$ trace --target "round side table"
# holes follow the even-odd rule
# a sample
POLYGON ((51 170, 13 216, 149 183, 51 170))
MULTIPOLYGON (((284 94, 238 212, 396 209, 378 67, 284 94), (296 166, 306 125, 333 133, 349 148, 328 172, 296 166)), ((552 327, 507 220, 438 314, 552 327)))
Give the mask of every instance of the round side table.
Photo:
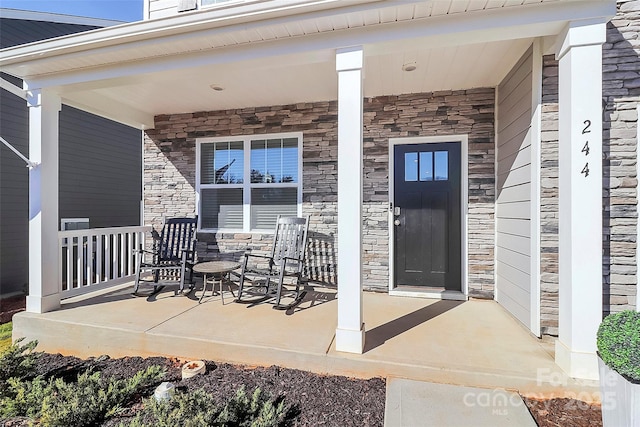
POLYGON ((222 288, 223 282, 228 276, 230 272, 240 267, 242 265, 238 262, 234 261, 217 260, 215 261, 208 261, 195 264, 193 268, 194 272, 198 272, 203 274, 203 291, 198 303, 201 302, 206 292, 207 286, 210 283, 212 287, 211 290, 211 295, 214 296, 215 282, 218 281, 219 287, 219 291, 223 306, 224 304, 224 298, 222 288))

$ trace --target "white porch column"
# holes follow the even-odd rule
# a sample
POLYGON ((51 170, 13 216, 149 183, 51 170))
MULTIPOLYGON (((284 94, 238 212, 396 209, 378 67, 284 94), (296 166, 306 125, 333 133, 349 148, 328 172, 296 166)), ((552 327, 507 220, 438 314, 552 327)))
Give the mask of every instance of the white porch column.
POLYGON ((56 95, 40 90, 31 90, 27 100, 29 108, 29 158, 40 165, 31 169, 29 175, 29 293, 26 303, 26 309, 30 312, 41 313, 57 309, 60 305, 58 285, 58 170, 59 112, 61 108, 61 99, 56 95))
POLYGON ((336 69, 338 73, 338 277, 338 323, 336 333, 336 350, 345 352, 362 353, 364 347, 365 333, 362 311, 362 203, 363 137, 363 101, 362 82, 363 48, 359 47, 340 49, 336 51, 336 69))
POLYGON ((602 267, 602 45, 606 37, 605 23, 572 22, 558 38, 559 80, 559 337, 556 343, 555 359, 557 364, 573 378, 598 379, 596 352, 596 332, 602 317, 602 294, 603 290, 602 267))

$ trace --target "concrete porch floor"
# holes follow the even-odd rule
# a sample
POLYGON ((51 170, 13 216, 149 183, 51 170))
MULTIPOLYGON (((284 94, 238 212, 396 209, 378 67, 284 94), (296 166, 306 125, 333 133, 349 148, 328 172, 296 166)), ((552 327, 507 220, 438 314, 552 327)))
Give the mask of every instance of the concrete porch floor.
POLYGON ((400 297, 364 292, 364 318, 366 329, 366 343, 364 355, 336 352, 334 338, 337 321, 337 303, 335 290, 319 288, 309 292, 300 306, 288 312, 272 310, 270 303, 251 306, 233 303, 233 296, 225 290, 225 305, 221 303, 220 296, 207 294, 200 305, 197 300, 202 292, 198 290, 187 296, 174 296, 173 290, 165 290, 152 298, 131 296, 132 283, 64 301, 60 310, 43 314, 21 312, 14 316, 13 336, 39 340, 38 350, 86 357, 107 354, 112 357, 161 355, 189 359, 204 359, 253 366, 276 365, 315 372, 366 378, 380 376, 485 388, 515 390, 532 397, 567 396, 589 401, 598 400, 598 383, 569 379, 553 361, 553 340, 542 341, 532 336, 494 301, 451 301, 400 297))

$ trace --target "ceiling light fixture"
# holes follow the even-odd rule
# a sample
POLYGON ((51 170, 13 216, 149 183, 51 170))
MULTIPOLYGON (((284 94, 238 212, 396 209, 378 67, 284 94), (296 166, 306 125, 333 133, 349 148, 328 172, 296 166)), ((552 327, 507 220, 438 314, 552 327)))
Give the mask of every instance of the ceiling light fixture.
POLYGON ((223 91, 224 89, 224 88, 218 85, 214 84, 211 84, 213 85, 209 85, 211 86, 209 87, 215 91, 223 91))
POLYGON ((416 70, 417 68, 417 64, 414 62, 409 62, 411 63, 407 63, 403 64, 402 69, 402 70, 406 72, 410 72, 416 70))

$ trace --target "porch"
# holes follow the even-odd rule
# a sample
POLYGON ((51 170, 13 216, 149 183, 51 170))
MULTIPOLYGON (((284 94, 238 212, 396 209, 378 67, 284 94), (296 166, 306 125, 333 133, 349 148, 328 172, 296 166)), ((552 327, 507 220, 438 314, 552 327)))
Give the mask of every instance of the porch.
POLYGON ((135 297, 131 294, 133 283, 126 284, 63 300, 60 310, 39 314, 26 311, 14 316, 14 338, 38 339, 40 350, 86 357, 107 354, 113 357, 162 355, 190 359, 204 359, 254 366, 276 365, 316 372, 366 378, 378 376, 407 378, 417 380, 477 387, 513 389, 532 396, 568 395, 588 400, 597 399, 597 383, 572 380, 554 362, 553 341, 542 341, 534 337, 496 302, 487 300, 453 301, 396 297, 378 293, 364 292, 364 320, 367 325, 365 347, 362 355, 335 351, 337 296, 334 289, 318 288, 309 292, 301 305, 290 312, 273 311, 269 304, 250 306, 230 302, 228 297, 222 305, 219 295, 205 297, 202 304, 198 304, 199 289, 187 296, 175 296, 172 290, 163 291, 152 298, 135 297))
MULTIPOLYGON (((461 143, 461 173, 454 176, 463 199, 455 225, 461 241, 452 257, 461 267, 454 272, 462 299, 479 295, 496 299, 536 335, 541 333, 540 206, 543 55, 554 54, 557 61, 557 115, 550 121, 557 126, 559 193, 557 241, 553 311, 558 329, 557 363, 573 377, 597 378, 594 335, 602 313, 602 235, 583 230, 602 230, 601 163, 602 147, 602 51, 608 19, 615 14, 615 1, 537 2, 521 0, 486 10, 457 10, 453 2, 362 2, 342 8, 341 2, 302 1, 300 8, 269 8, 269 2, 257 2, 246 14, 227 10, 211 10, 126 25, 4 51, 2 61, 7 72, 23 79, 25 90, 17 89, 30 107, 30 159, 38 165, 30 171, 30 288, 27 310, 16 323, 16 333, 36 337, 45 329, 40 341, 78 354, 135 352, 210 357, 209 347, 216 347, 216 359, 247 363, 274 363, 281 353, 290 357, 292 367, 317 365, 318 371, 380 372, 407 377, 411 367, 435 381, 491 385, 497 373, 511 379, 511 386, 535 384, 539 367, 559 374, 551 356, 495 303, 466 302, 444 311, 452 303, 403 300, 397 307, 390 296, 378 307, 363 301, 382 297, 361 294, 374 281, 392 291, 398 284, 394 274, 396 216, 408 211, 394 199, 392 145, 400 143, 461 143), (136 262, 102 262, 100 251, 122 256, 135 238, 110 241, 78 236, 78 249, 67 256, 66 275, 61 276, 60 235, 58 231, 58 115, 63 103, 145 130, 143 222, 159 226, 161 215, 211 217, 212 221, 198 230, 211 232, 211 251, 231 252, 261 243, 252 212, 260 202, 260 189, 275 188, 271 179, 251 183, 252 140, 281 139, 297 138, 297 166, 289 177, 281 176, 280 188, 294 188, 284 206, 312 216, 312 230, 335 243, 330 271, 339 273, 340 298, 295 315, 300 321, 236 307, 196 307, 194 300, 144 303, 116 293, 79 302, 66 302, 61 279, 82 284, 111 270, 119 273, 136 262), (241 138, 243 177, 220 183, 202 179, 202 146, 223 143, 230 151, 241 138), (468 313, 464 320, 446 318, 475 306, 493 308, 500 318, 488 321, 484 312, 468 313), (237 223, 218 224, 218 214, 231 205, 237 223), (248 323, 270 332, 249 330, 234 333, 248 323), (211 201, 221 194, 232 195, 226 204, 211 201), (432 310, 442 313, 425 322, 432 310), (96 326, 79 326, 77 318, 96 326), (46 327, 26 326, 46 322, 46 327)), ((204 172, 220 168, 213 160, 204 172)))

